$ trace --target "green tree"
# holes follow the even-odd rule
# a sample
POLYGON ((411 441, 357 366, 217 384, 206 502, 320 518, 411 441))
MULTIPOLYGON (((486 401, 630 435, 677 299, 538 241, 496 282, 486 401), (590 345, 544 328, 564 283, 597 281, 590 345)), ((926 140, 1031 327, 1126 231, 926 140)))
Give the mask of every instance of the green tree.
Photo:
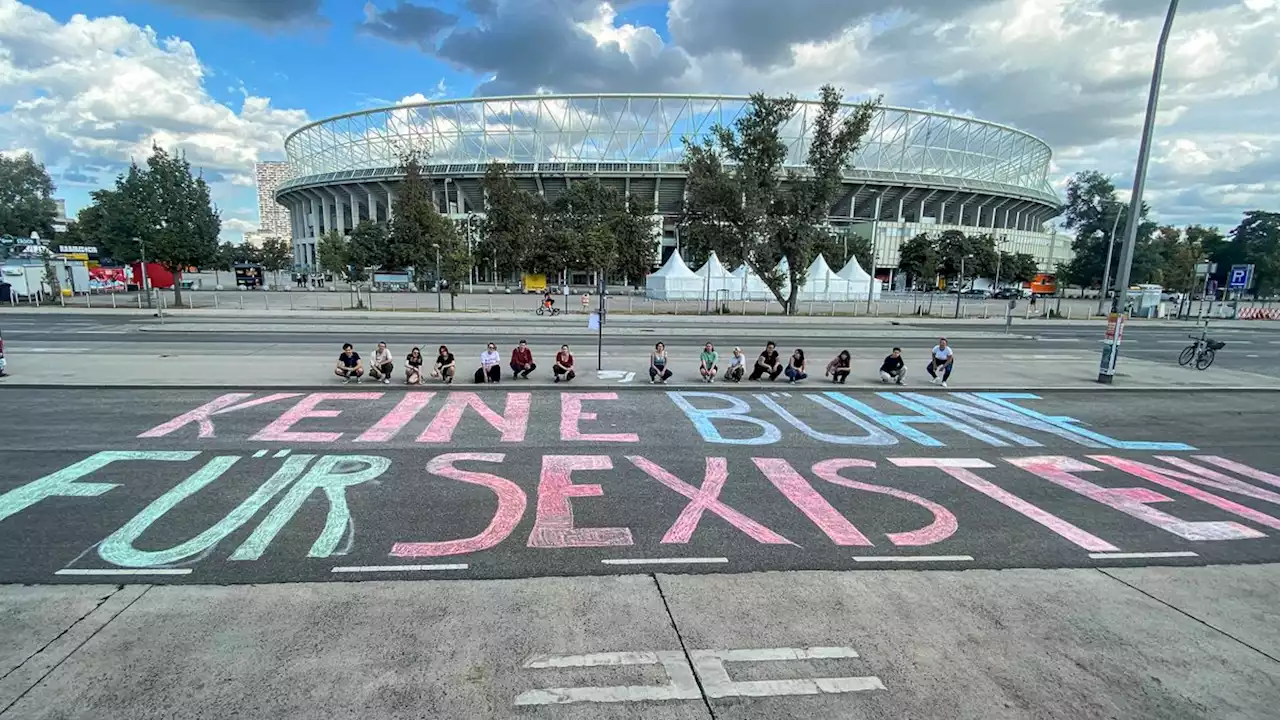
MULTIPOLYGON (((1108 246, 1114 229, 1116 241, 1109 277, 1114 281, 1123 255, 1122 241, 1130 207, 1117 199, 1114 184, 1098 171, 1079 172, 1068 181, 1067 200, 1063 215, 1064 226, 1076 234, 1072 244, 1074 258, 1063 266, 1058 280, 1065 285, 1099 288, 1104 276, 1108 246)), ((1155 223, 1146 219, 1150 209, 1144 204, 1141 211, 1130 282, 1138 283, 1150 281, 1161 265, 1158 249, 1152 239, 1157 227, 1155 223)))
POLYGON ((909 287, 918 287, 923 281, 929 289, 936 289, 936 277, 939 271, 940 259, 937 240, 922 232, 904 243, 900 249, 899 269, 906 274, 910 280, 909 287))
POLYGON ((704 243, 731 264, 746 262, 790 314, 795 312, 796 300, 817 245, 827 236, 826 217, 842 186, 844 173, 869 128, 880 101, 863 102, 847 113, 840 92, 829 84, 820 89, 819 108, 811 126, 808 152, 802 173, 785 166, 789 151, 782 130, 795 114, 797 103, 794 97, 771 98, 759 93, 752 95, 748 107, 729 128, 718 124, 701 143, 685 137, 686 203, 681 223, 696 243, 704 243), (785 258, 787 270, 784 275, 777 267, 785 258))
POLYGON ((1261 296, 1269 296, 1280 290, 1280 213, 1253 210, 1245 213, 1243 221, 1230 232, 1231 244, 1239 246, 1244 264, 1254 264, 1254 293, 1261 296))
POLYGON ((388 233, 383 226, 368 220, 362 220, 351 232, 349 238, 344 238, 345 258, 349 269, 346 273, 347 281, 357 285, 371 279, 371 271, 385 267, 400 269, 403 265, 388 263, 388 233))
POLYGON ((960 278, 963 260, 963 273, 965 278, 982 277, 994 277, 998 257, 996 252, 994 239, 988 235, 968 235, 958 230, 947 230, 942 232, 938 240, 939 266, 943 275, 949 278, 960 278))
POLYGON ((336 230, 330 230, 322 235, 318 243, 316 251, 318 265, 325 271, 350 282, 356 282, 363 279, 363 269, 357 265, 352 264, 348 247, 348 241, 336 230))
POLYGON ((833 269, 838 271, 846 265, 850 258, 856 258, 860 266, 869 273, 874 273, 873 260, 873 245, 869 239, 849 229, 845 228, 831 233, 815 242, 814 255, 822 255, 833 269))
POLYGON ((621 193, 602 184, 598 179, 593 178, 586 181, 573 183, 552 205, 561 240, 567 242, 566 267, 590 272, 598 276, 607 274, 615 263, 618 247, 615 222, 618 215, 626 212, 621 193))
POLYGON ((455 303, 456 295, 472 273, 465 243, 455 224, 440 214, 431 197, 430 182, 424 171, 421 156, 411 153, 401 158, 401 169, 405 176, 397 193, 395 217, 392 221, 385 252, 370 251, 374 258, 381 259, 384 267, 415 268, 415 283, 422 290, 431 284, 428 278, 434 276, 438 250, 440 277, 433 280, 446 282, 451 296, 451 308, 455 303))
POLYGON ((260 262, 264 270, 275 274, 276 286, 279 287, 280 283, 279 272, 291 268, 293 264, 293 252, 290 243, 281 237, 268 237, 259 252, 260 262))
POLYGON ((545 235, 546 200, 540 196, 517 187, 506 165, 494 164, 488 167, 481 183, 487 202, 486 216, 482 226, 481 239, 476 248, 477 261, 489 266, 496 265, 499 275, 508 277, 518 272, 529 270, 546 271, 546 267, 534 267, 544 256, 541 246, 546 242, 545 235))
POLYGON ((617 247, 612 272, 628 284, 637 285, 653 268, 657 258, 659 240, 655 234, 656 226, 652 201, 632 195, 621 212, 616 213, 613 222, 617 247))
POLYGON ((1039 272, 1039 267, 1033 255, 1026 253, 1001 253, 1000 272, 1000 279, 1002 284, 1006 282, 1015 283, 1030 283, 1039 272))
MULTIPOLYGON (((105 243, 111 250, 114 257, 140 255, 144 244, 147 261, 161 264, 179 280, 183 271, 189 267, 207 266, 217 261, 219 251, 218 238, 221 227, 219 214, 212 204, 208 185, 201 176, 194 175, 184 154, 171 155, 158 146, 154 146, 145 168, 133 164, 128 171, 117 178, 114 189, 93 192, 94 204, 100 207, 91 218, 102 223, 105 243)), ((181 305, 180 283, 174 282, 174 304, 181 305)))
POLYGON ((37 162, 29 152, 13 157, 0 156, 0 234, 26 238, 36 231, 42 239, 48 240, 53 238, 53 222, 57 213, 57 207, 52 197, 55 187, 44 165, 37 162))

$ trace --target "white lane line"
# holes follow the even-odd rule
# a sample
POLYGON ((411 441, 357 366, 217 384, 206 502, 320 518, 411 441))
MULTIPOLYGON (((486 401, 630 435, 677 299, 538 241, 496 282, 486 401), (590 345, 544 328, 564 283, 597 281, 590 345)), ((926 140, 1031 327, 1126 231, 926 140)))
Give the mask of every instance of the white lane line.
POLYGON ((285 457, 289 455, 291 451, 290 449, 283 449, 276 452, 272 457, 275 458, 281 458, 285 457))
POLYGON ((1081 360, 1086 359, 1086 356, 1078 355, 1015 355, 1004 355, 1004 359, 1021 361, 1034 360, 1056 361, 1059 360, 1081 360))
POLYGON ((973 557, 965 555, 952 555, 950 556, 853 556, 854 562, 968 562, 973 561, 973 557))
POLYGON ((655 564, 710 564, 729 563, 728 559, 724 557, 669 557, 665 558, 622 558, 601 560, 604 565, 632 565, 655 564))
POLYGON ((20 355, 26 353, 44 354, 55 353, 82 353, 89 352, 89 348, 79 348, 75 347, 59 348, 31 347, 23 347, 19 346, 8 351, 10 355, 20 355))
POLYGON ((84 568, 86 569, 64 569, 56 571, 54 575, 83 576, 141 575, 187 575, 193 573, 191 568, 175 568, 101 569, 84 568))
POLYGON ((1249 354, 1244 357, 1251 359, 1255 359, 1260 357, 1260 355, 1256 354, 1249 354))
POLYGON ((434 564, 432 565, 399 565, 377 566, 340 566, 332 568, 331 573, 358 573, 436 571, 461 570, 468 569, 468 564, 434 564))
POLYGON ((267 450, 263 449, 258 451, 254 453, 253 458, 262 458, 267 454, 267 450))
POLYGON ((1175 552, 1128 552, 1106 553, 1089 553, 1090 559, 1151 559, 1166 558, 1189 557, 1198 557, 1198 553, 1186 551, 1179 551, 1175 552))
POLYGON ((1036 336, 1034 339, 1040 342, 1080 342, 1081 338, 1060 338, 1040 336, 1036 336))

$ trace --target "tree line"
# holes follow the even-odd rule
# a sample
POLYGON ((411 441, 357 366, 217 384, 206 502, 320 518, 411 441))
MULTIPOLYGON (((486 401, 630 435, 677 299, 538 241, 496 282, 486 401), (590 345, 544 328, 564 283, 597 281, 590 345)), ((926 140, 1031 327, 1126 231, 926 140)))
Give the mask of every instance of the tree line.
POLYGON ((1008 253, 999 247, 1002 241, 991 234, 968 235, 959 230, 949 229, 936 234, 921 233, 902 244, 900 250, 899 271, 908 277, 908 287, 934 288, 938 277, 957 279, 961 283, 967 278, 990 278, 1000 285, 1031 282, 1040 269, 1033 255, 1026 253, 1008 253))
MULTIPOLYGON (((1153 283, 1173 290, 1190 293, 1201 289, 1206 277, 1196 272, 1196 264, 1216 262, 1217 270, 1208 277, 1225 288, 1232 265, 1251 264, 1255 266, 1255 294, 1268 297, 1280 291, 1280 213, 1256 210, 1246 212, 1238 225, 1224 234, 1219 228, 1194 224, 1182 228, 1159 224, 1149 219, 1150 207, 1144 202, 1140 212, 1131 273, 1132 284, 1153 283)), ((1063 226, 1074 234, 1072 242, 1074 258, 1056 267, 1059 283, 1084 288, 1101 288, 1104 275, 1114 281, 1122 258, 1122 239, 1131 205, 1118 199, 1116 189, 1108 177, 1096 170, 1079 172, 1069 180, 1062 220, 1063 226), (1106 266, 1108 243, 1116 239, 1109 272, 1106 266)))

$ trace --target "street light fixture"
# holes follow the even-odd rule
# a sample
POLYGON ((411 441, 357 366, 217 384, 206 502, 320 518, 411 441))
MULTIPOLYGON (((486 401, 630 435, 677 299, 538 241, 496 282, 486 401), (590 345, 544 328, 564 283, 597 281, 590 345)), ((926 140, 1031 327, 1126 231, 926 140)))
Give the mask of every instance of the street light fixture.
POLYGON ((1143 194, 1159 98, 1159 93, 1167 45, 1177 11, 1178 0, 1171 0, 1157 46, 1143 129, 1129 206, 1132 211, 1127 213, 1123 250, 1111 306, 1113 315, 1118 317, 1114 328, 1109 321, 1107 343, 1103 346, 1097 382, 1108 385, 1113 382, 1122 332, 1123 320, 1118 315, 1121 306, 1121 293, 1127 294, 1141 211, 1143 194))

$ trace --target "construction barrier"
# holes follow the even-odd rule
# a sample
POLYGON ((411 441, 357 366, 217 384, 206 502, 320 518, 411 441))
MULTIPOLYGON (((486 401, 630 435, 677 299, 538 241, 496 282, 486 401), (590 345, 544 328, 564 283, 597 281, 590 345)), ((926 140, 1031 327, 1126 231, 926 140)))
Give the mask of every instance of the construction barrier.
POLYGON ((1280 308, 1269 308, 1248 307, 1244 308, 1238 308, 1236 316, 1237 319, 1251 319, 1280 320, 1280 308))

